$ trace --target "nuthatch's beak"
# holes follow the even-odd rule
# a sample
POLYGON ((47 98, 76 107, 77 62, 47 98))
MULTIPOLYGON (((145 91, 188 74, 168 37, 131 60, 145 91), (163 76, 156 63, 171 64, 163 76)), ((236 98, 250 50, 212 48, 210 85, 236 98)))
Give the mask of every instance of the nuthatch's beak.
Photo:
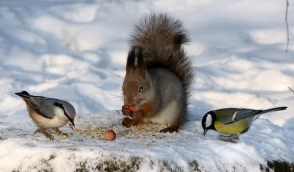
POLYGON ((73 131, 75 129, 75 125, 74 122, 69 120, 68 123, 70 126, 73 131))

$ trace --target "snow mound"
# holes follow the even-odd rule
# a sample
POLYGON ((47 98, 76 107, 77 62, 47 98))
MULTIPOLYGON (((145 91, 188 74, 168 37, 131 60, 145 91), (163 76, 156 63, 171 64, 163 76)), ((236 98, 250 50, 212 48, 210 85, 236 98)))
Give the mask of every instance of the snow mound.
POLYGON ((0 123, 1 132, 0 153, 0 171, 77 171, 81 170, 88 171, 96 170, 101 171, 189 171, 197 170, 206 171, 260 171, 268 168, 268 163, 277 161, 292 165, 294 161, 294 132, 273 124, 267 120, 258 118, 248 132, 240 136, 240 140, 236 143, 225 142, 217 139, 219 134, 214 131, 209 131, 205 137, 202 134, 203 131, 200 122, 201 116, 193 115, 188 116, 188 120, 178 133, 163 133, 157 132, 165 126, 151 125, 127 128, 121 125, 123 116, 120 111, 106 111, 100 113, 84 115, 76 119, 76 129, 73 133, 68 126, 61 128, 62 131, 70 134, 70 138, 64 139, 54 134, 56 140, 50 141, 41 134, 34 134, 35 129, 33 122, 17 123, 0 123), (103 136, 104 132, 109 129, 113 129, 117 135, 115 141, 106 141, 103 136))

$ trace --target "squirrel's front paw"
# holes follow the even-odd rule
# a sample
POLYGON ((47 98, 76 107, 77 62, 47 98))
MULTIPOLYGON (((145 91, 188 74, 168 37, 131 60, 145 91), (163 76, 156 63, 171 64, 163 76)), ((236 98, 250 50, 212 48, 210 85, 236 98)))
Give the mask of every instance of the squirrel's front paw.
POLYGON ((129 107, 131 106, 122 106, 122 111, 123 115, 128 116, 132 117, 130 118, 135 118, 139 116, 141 116, 141 111, 139 110, 140 111, 135 111, 132 109, 134 111, 131 111, 129 107))
POLYGON ((131 112, 129 116, 133 118, 141 117, 142 116, 140 112, 141 111, 133 111, 135 112, 131 112))
POLYGON ((128 110, 127 106, 122 106, 122 111, 123 115, 127 116, 131 116, 131 114, 132 112, 128 110))
POLYGON ((131 119, 127 117, 125 117, 122 122, 123 125, 127 127, 130 127, 135 124, 133 124, 133 119, 131 119))

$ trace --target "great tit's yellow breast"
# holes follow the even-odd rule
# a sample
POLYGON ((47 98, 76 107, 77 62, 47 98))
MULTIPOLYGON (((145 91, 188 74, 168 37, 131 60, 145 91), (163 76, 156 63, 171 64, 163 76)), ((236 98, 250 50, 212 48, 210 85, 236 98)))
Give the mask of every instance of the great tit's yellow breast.
POLYGON ((224 134, 230 134, 228 135, 236 134, 238 135, 248 130, 250 124, 249 123, 247 120, 241 119, 243 120, 240 120, 236 122, 229 124, 224 124, 218 121, 215 121, 214 126, 217 131, 224 134))

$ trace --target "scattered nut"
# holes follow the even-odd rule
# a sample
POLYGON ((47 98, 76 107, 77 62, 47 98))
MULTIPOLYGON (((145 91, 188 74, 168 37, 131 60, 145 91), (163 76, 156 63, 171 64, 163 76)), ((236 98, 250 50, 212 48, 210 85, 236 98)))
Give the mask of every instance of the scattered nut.
POLYGON ((104 134, 105 139, 109 141, 111 141, 115 140, 116 136, 116 133, 112 130, 107 130, 104 134))

